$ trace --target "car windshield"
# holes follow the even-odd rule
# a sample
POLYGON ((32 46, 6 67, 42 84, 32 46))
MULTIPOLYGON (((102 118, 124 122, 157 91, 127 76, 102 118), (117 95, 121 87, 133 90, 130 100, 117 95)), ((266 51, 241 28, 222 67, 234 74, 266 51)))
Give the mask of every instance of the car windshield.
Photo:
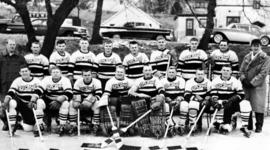
POLYGON ((46 20, 42 20, 38 19, 37 20, 33 20, 32 23, 32 25, 46 25, 46 20))

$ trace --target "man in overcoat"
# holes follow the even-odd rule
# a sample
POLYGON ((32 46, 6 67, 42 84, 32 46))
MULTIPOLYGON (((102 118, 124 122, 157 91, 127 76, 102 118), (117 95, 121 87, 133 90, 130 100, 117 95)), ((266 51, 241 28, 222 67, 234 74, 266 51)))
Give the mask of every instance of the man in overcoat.
MULTIPOLYGON (((251 42, 251 49, 252 51, 250 52, 245 56, 241 65, 240 72, 240 79, 243 85, 243 86, 245 93, 245 98, 251 102, 252 108, 252 109, 255 113, 256 122, 255 126, 256 126, 255 132, 259 133, 263 130, 262 129, 264 118, 265 105, 266 95, 266 86, 267 86, 266 82, 266 78, 269 73, 270 65, 270 59, 265 52, 263 52, 261 48, 261 44, 259 39, 256 39, 251 42)), ((249 120, 249 125, 248 129, 253 130, 252 112, 251 112, 249 120)))

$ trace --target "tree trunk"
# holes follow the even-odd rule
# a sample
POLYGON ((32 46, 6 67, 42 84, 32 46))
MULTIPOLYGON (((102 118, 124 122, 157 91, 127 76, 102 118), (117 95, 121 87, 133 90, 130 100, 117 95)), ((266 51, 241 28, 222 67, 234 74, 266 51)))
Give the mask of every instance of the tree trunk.
POLYGON ((93 28, 92 38, 90 42, 92 44, 101 44, 103 39, 100 35, 100 28, 102 13, 103 0, 98 0, 96 12, 94 23, 93 28))
POLYGON ((49 57, 53 51, 54 50, 55 42, 58 32, 61 26, 64 21, 68 16, 71 11, 76 7, 79 1, 80 0, 63 0, 61 4, 57 10, 56 10, 54 15, 50 14, 48 14, 47 26, 47 30, 43 44, 41 51, 42 54, 49 58, 49 57))
POLYGON ((31 42, 37 40, 35 35, 35 31, 32 24, 29 16, 29 12, 25 3, 21 2, 23 3, 17 3, 15 6, 15 8, 19 14, 22 19, 27 36, 28 40, 26 47, 28 51, 29 49, 30 51, 31 42))
POLYGON ((208 45, 210 41, 210 39, 211 33, 214 27, 214 22, 215 12, 216 4, 216 0, 209 0, 208 6, 207 8, 208 12, 207 17, 207 21, 206 28, 202 37, 199 44, 198 48, 201 49, 206 50, 208 49, 208 45))

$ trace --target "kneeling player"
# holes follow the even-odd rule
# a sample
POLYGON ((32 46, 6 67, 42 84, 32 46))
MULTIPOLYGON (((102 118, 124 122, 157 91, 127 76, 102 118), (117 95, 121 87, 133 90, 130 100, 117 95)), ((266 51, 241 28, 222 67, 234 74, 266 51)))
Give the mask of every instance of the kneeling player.
POLYGON ((247 129, 249 114, 251 111, 251 106, 249 101, 245 100, 243 100, 244 94, 241 82, 231 75, 232 74, 232 70, 231 66, 223 66, 221 71, 222 75, 221 76, 216 78, 212 81, 211 92, 212 97, 212 101, 214 108, 219 109, 218 113, 216 117, 217 121, 214 123, 215 127, 220 133, 224 133, 225 134, 231 131, 232 130, 231 119, 232 121, 232 116, 235 112, 239 112, 240 110, 242 122, 242 126, 240 129, 244 134, 244 136, 249 137, 251 133, 251 132, 247 130, 247 129))
POLYGON ((102 90, 101 83, 98 79, 92 78, 92 74, 91 70, 83 70, 82 73, 82 78, 79 79, 75 82, 73 90, 74 96, 73 100, 70 102, 69 115, 70 120, 71 128, 69 131, 70 134, 76 134, 77 129, 76 122, 78 118, 78 109, 82 111, 82 116, 83 116, 87 117, 91 110, 93 111, 93 117, 92 122, 94 135, 95 133, 96 135, 99 128, 100 118, 100 113, 98 105, 98 102, 102 94, 102 90))
MULTIPOLYGON (((164 88, 165 100, 166 103, 168 103, 172 110, 173 109, 179 109, 180 105, 180 102, 184 100, 185 81, 183 78, 177 76, 177 72, 176 67, 172 66, 171 66, 168 71, 167 74, 168 74, 167 78, 163 78, 161 81, 161 83, 160 87, 164 88)), ((172 135, 174 134, 173 131, 175 130, 168 130, 171 132, 168 132, 172 135)), ((174 128, 169 128, 172 129, 174 128)))
POLYGON ((129 94, 135 97, 139 97, 137 98, 140 100, 132 102, 132 104, 135 110, 135 114, 138 116, 136 117, 140 116, 147 111, 147 110, 152 109, 152 111, 150 117, 146 117, 139 122, 138 124, 141 136, 153 136, 159 138, 163 136, 165 132, 165 125, 166 117, 169 113, 169 106, 165 104, 165 97, 163 93, 162 92, 159 79, 153 76, 152 71, 153 71, 151 66, 144 66, 143 71, 144 76, 138 79, 136 82, 129 91, 129 94))
POLYGON ((67 121, 69 106, 69 101, 72 97, 72 88, 70 80, 66 77, 62 76, 61 71, 58 67, 55 66, 51 68, 51 76, 49 76, 45 77, 42 81, 42 87, 44 91, 44 99, 46 106, 45 112, 46 118, 46 123, 48 127, 49 131, 51 127, 51 117, 57 115, 58 115, 59 123, 60 123, 59 130, 59 135, 62 136, 65 132, 65 126, 67 121))
MULTIPOLYGON (((194 124, 198 116, 200 110, 202 109, 203 105, 206 105, 206 110, 209 112, 210 105, 208 105, 210 100, 210 95, 211 82, 205 76, 204 70, 198 69, 197 68, 194 79, 192 78, 186 82, 185 92, 184 96, 185 100, 181 102, 180 107, 180 126, 183 127, 188 116, 188 124, 185 129, 188 129, 185 131, 189 131, 194 124)), ((194 132, 201 132, 202 130, 202 119, 201 117, 198 121, 197 125, 194 132)))
MULTIPOLYGON (((43 118, 43 111, 45 108, 45 104, 43 100, 38 98, 42 93, 41 84, 39 79, 34 77, 30 76, 30 71, 28 67, 26 66, 21 66, 20 70, 19 74, 20 72, 21 77, 16 78, 13 82, 4 100, 3 107, 5 110, 9 110, 9 115, 8 117, 12 128, 13 126, 14 128, 16 120, 16 116, 17 116, 19 112, 22 116, 23 122, 23 129, 26 131, 34 130, 35 137, 38 133, 34 116, 33 109, 36 111, 37 118, 41 129, 42 130, 44 129, 43 118)), ((13 129, 8 129, 11 130, 13 129)))

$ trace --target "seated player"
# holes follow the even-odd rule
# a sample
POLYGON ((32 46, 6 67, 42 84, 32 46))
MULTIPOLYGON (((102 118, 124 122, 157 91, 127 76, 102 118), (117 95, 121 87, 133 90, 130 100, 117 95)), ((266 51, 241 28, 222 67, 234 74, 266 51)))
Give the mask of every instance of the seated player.
POLYGON ((74 96, 73 100, 70 102, 69 115, 69 120, 71 125, 71 129, 69 131, 70 134, 76 134, 77 129, 78 109, 80 109, 82 115, 81 116, 87 117, 91 114, 91 110, 93 111, 93 115, 92 122, 94 135, 95 133, 96 135, 99 128, 100 120, 100 111, 98 106, 98 102, 102 94, 101 82, 97 79, 96 78, 92 78, 92 74, 91 70, 83 70, 82 73, 83 78, 78 79, 75 83, 74 86, 73 90, 74 96))
POLYGON ((71 99, 73 94, 72 92, 72 88, 70 80, 66 77, 62 76, 61 71, 58 67, 55 66, 50 69, 51 75, 46 77, 42 80, 42 87, 44 91, 43 99, 46 105, 45 114, 46 118, 46 122, 48 129, 49 132, 51 128, 51 117, 56 116, 58 116, 59 122, 60 123, 59 130, 59 135, 62 136, 65 132, 65 126, 67 122, 69 107, 69 102, 71 99))
MULTIPOLYGON (((194 78, 192 78, 186 82, 185 92, 184 96, 185 100, 181 102, 180 107, 180 128, 178 129, 183 129, 183 127, 185 123, 187 118, 188 126, 187 124, 186 128, 188 132, 194 124, 196 120, 203 105, 207 105, 205 111, 209 112, 210 106, 208 105, 211 98, 209 94, 210 94, 211 82, 206 77, 204 70, 200 69, 197 69, 194 78)), ((193 133, 200 132, 202 131, 202 118, 199 119, 197 125, 193 133)))
POLYGON ((25 131, 29 131, 33 130, 35 136, 38 135, 35 118, 34 117, 33 108, 35 109, 37 117, 41 130, 45 129, 44 128, 43 117, 44 112, 43 111, 45 108, 45 104, 43 100, 39 98, 42 93, 41 84, 40 80, 37 78, 35 78, 30 75, 31 73, 29 68, 25 65, 20 67, 20 72, 21 77, 16 78, 13 82, 4 100, 3 106, 4 110, 8 110, 9 114, 9 116, 8 116, 11 126, 11 127, 15 127, 16 117, 19 113, 21 114, 23 121, 23 128, 25 131))
MULTIPOLYGON (((242 122, 242 126, 240 129, 244 134, 244 136, 249 137, 251 133, 247 128, 248 123, 249 115, 251 111, 251 106, 249 101, 243 99, 244 97, 244 93, 241 82, 234 77, 232 75, 232 67, 229 65, 227 65, 222 67, 221 73, 222 73, 220 77, 216 77, 212 82, 211 88, 212 102, 214 108, 219 110, 217 114, 216 119, 217 120, 214 124, 215 128, 221 133, 226 134, 232 131, 232 123, 236 124, 237 123, 232 122, 232 116, 235 112, 239 112, 240 111, 242 122)), ((235 129, 237 127, 235 126, 234 126, 235 129)))
MULTIPOLYGON (((177 75, 177 72, 176 67, 172 66, 168 69, 167 75, 168 73, 167 78, 163 78, 161 81, 161 85, 160 86, 164 88, 165 102, 169 104, 170 108, 175 110, 180 108, 180 102, 183 101, 184 97, 185 84, 185 80, 177 75)), ((169 130, 171 135, 175 134, 173 128, 169 128, 173 130, 169 130)))
MULTIPOLYGON (((106 101, 107 104, 110 109, 113 119, 115 122, 115 127, 116 125, 116 112, 118 117, 120 114, 120 126, 123 127, 127 126, 132 120, 133 122, 133 117, 131 108, 130 103, 131 103, 128 97, 128 91, 131 87, 133 83, 132 80, 128 79, 125 75, 125 67, 121 65, 116 67, 115 77, 112 78, 108 80, 106 84, 104 93, 102 97, 102 102, 106 101)), ((112 134, 111 131, 111 127, 112 127, 108 113, 106 108, 102 107, 101 110, 101 126, 103 133, 103 134, 107 136, 112 134)), ((130 134, 134 134, 134 131, 130 131, 132 130, 132 128, 127 132, 130 132, 130 134)))
POLYGON ((160 85, 160 80, 156 77, 153 76, 153 71, 151 66, 144 66, 143 71, 144 76, 140 78, 137 80, 129 91, 129 94, 133 96, 138 98, 138 100, 133 102, 132 103, 133 106, 135 110, 134 110, 137 117, 140 116, 147 111, 147 110, 152 109, 152 111, 150 117, 146 117, 139 122, 138 124, 141 136, 151 136, 159 138, 163 136, 165 132, 165 125, 166 117, 169 113, 169 106, 165 104, 165 99, 162 88, 160 85))

